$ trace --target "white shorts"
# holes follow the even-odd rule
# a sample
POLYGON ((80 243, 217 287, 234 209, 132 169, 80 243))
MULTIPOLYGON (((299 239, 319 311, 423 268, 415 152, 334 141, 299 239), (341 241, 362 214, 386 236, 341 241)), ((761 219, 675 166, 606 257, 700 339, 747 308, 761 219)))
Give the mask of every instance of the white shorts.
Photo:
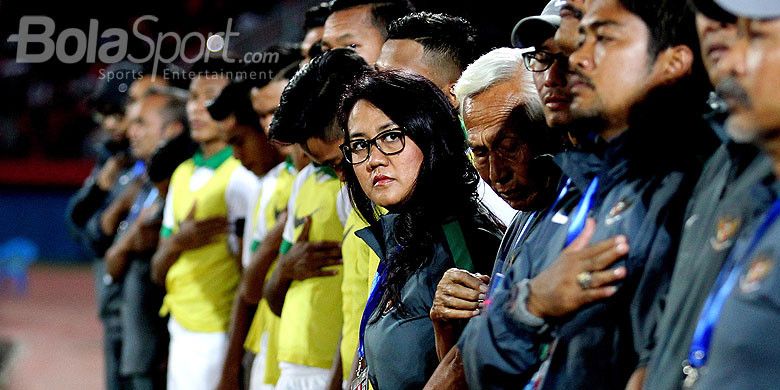
POLYGON ((168 325, 170 336, 170 342, 168 363, 167 390, 214 390, 219 383, 228 346, 228 334, 220 332, 212 333, 193 332, 184 328, 171 316, 168 325))
POLYGON ((264 332, 261 336, 261 345, 258 354, 256 355, 252 364, 250 377, 249 390, 274 390, 274 385, 264 383, 267 359, 268 332, 264 332))
POLYGON ((331 374, 330 370, 317 367, 313 367, 284 362, 279 362, 280 372, 280 377, 274 390, 322 390, 328 388, 331 374))

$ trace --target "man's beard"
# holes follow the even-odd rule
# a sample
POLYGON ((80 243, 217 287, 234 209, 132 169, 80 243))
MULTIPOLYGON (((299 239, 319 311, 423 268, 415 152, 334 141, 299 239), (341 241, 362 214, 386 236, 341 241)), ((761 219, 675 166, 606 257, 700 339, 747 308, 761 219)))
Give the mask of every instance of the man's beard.
POLYGON ((725 128, 727 132, 729 137, 736 143, 745 144, 752 143, 757 140, 758 136, 757 134, 757 130, 751 126, 744 126, 737 121, 731 116, 729 116, 725 124, 725 128))
MULTIPOLYGON (((750 109, 752 104, 747 93, 734 77, 728 77, 717 85, 717 94, 724 99, 738 105, 744 109, 750 109)), ((725 127, 728 134, 731 139, 738 143, 750 143, 756 140, 757 136, 757 129, 753 126, 739 123, 733 116, 729 116, 726 122, 725 127)))

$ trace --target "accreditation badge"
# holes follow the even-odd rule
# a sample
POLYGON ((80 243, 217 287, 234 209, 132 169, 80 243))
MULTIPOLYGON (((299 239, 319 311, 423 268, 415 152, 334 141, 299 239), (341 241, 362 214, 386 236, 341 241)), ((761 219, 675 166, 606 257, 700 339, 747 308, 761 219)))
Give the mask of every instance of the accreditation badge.
POLYGON ((622 217, 623 213, 630 207, 632 203, 630 199, 622 198, 611 208, 605 220, 606 225, 611 225, 623 218, 622 217))
POLYGON ((360 357, 358 361, 356 373, 354 378, 350 386, 350 390, 369 390, 368 381, 368 371, 366 362, 364 357, 360 357))
POLYGON ((717 222, 714 236, 710 238, 710 244, 714 250, 719 252, 730 247, 733 243, 733 239, 741 226, 741 218, 730 216, 722 216, 717 222))
POLYGON ((745 274, 740 278, 739 285, 741 292, 745 294, 749 294, 755 292, 760 288, 762 283, 770 273, 774 266, 774 260, 766 254, 760 254, 749 265, 745 274))

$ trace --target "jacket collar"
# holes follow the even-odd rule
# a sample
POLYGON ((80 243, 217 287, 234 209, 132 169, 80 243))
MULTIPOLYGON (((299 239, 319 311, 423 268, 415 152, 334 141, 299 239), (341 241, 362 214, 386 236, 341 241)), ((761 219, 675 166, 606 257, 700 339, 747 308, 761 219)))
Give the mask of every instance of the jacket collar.
POLYGON ((193 159, 194 163, 196 167, 203 167, 215 170, 221 166, 224 162, 232 156, 233 151, 231 147, 227 146, 215 154, 207 158, 205 158, 201 149, 200 149, 194 154, 193 159))
POLYGON ((362 229, 356 231, 355 234, 365 242, 375 253, 379 257, 380 261, 385 261, 385 257, 387 242, 393 238, 393 227, 394 221, 397 216, 396 214, 387 214, 380 217, 378 221, 362 229))
POLYGON ((600 176, 600 188, 605 189, 610 188, 612 183, 624 176, 626 169, 626 150, 625 146, 628 130, 614 139, 608 142, 600 138, 585 143, 576 149, 563 152, 556 156, 554 160, 559 166, 565 176, 569 177, 577 188, 584 191, 595 176, 600 176))

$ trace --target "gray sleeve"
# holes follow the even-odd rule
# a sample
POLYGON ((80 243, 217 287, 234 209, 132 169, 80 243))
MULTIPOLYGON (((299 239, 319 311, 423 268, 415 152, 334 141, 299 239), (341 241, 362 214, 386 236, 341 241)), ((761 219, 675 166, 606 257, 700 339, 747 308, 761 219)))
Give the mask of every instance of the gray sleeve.
POLYGON ((100 189, 96 182, 96 170, 87 179, 81 189, 72 196, 68 203, 66 211, 66 220, 72 228, 79 230, 84 229, 90 218, 104 207, 109 193, 100 189))
POLYGON ((524 279, 512 286, 513 292, 512 297, 508 303, 508 310, 511 317, 520 324, 535 328, 540 328, 545 325, 545 320, 534 315, 527 310, 527 300, 530 290, 528 284, 530 280, 528 279, 524 279))
POLYGON ((490 389, 513 388, 528 382, 541 363, 539 351, 543 345, 550 340, 543 326, 532 326, 516 319, 512 306, 517 297, 512 293, 514 266, 506 279, 493 293, 490 303, 485 313, 470 320, 458 343, 462 356, 465 375, 470 388, 490 389))

